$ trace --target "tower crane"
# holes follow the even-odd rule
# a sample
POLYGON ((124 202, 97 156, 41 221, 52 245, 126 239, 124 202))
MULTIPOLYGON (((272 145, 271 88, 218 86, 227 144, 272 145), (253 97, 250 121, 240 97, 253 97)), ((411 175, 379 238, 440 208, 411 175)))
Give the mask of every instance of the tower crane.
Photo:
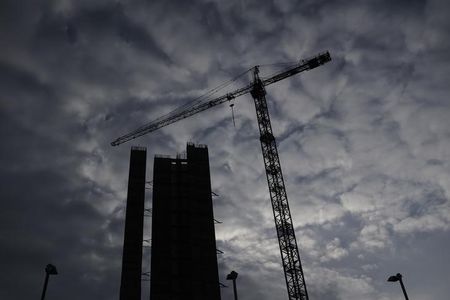
POLYGON ((289 206, 276 143, 273 133, 267 104, 265 87, 299 73, 313 69, 332 60, 328 51, 310 58, 302 60, 294 65, 268 78, 260 78, 258 65, 253 68, 253 82, 243 87, 211 100, 184 107, 177 109, 118 138, 110 144, 116 146, 191 116, 215 106, 234 99, 245 94, 250 93, 254 100, 260 135, 260 141, 275 223, 289 300, 309 300, 293 224, 289 206))

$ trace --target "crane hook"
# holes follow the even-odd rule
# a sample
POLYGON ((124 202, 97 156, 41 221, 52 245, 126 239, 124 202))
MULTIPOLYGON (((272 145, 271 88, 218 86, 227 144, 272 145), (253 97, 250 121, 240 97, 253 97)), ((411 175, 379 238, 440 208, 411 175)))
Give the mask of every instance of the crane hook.
POLYGON ((232 118, 234 127, 236 127, 235 123, 234 110, 234 103, 231 103, 230 106, 232 113, 232 118))

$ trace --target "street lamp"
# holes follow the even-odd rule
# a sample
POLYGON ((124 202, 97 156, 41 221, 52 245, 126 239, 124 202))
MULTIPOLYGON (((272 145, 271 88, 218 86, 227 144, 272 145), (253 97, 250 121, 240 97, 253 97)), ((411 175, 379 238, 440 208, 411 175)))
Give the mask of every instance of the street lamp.
POLYGON ((48 264, 45 269, 46 275, 43 289, 42 293, 41 300, 44 300, 47 288, 49 277, 49 275, 56 275, 58 274, 57 270, 55 266, 51 264, 48 264))
POLYGON ((404 295, 406 300, 409 300, 408 295, 407 295, 405 287, 402 280, 402 275, 400 273, 396 273, 398 274, 389 277, 387 281, 390 282, 394 282, 399 281, 404 295))
POLYGON ((226 279, 228 280, 232 280, 233 282, 234 298, 234 300, 238 300, 237 293, 236 283, 236 279, 238 275, 238 273, 234 271, 231 272, 231 273, 227 275, 226 279))

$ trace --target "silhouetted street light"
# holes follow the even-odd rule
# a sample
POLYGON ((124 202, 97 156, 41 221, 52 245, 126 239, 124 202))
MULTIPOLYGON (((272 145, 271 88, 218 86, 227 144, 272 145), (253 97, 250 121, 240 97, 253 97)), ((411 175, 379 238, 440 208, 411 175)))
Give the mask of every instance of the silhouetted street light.
POLYGON ((43 289, 42 293, 41 300, 44 300, 48 283, 49 275, 56 275, 58 274, 57 270, 55 266, 51 264, 48 264, 45 269, 46 275, 43 289))
POLYGON ((238 275, 238 273, 234 271, 231 272, 231 273, 227 275, 226 279, 228 280, 232 280, 233 282, 234 298, 236 300, 238 300, 237 293, 236 283, 236 279, 238 275))
POLYGON ((399 281, 404 295, 406 300, 409 300, 407 293, 402 280, 402 275, 399 273, 395 274, 397 275, 391 276, 389 277, 387 281, 390 282, 394 282, 399 281))

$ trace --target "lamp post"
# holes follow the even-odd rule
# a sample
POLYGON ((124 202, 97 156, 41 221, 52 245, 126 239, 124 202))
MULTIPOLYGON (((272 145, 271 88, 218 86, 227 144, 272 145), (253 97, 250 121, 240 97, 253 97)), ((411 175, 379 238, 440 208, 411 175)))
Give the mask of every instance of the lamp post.
POLYGON ((56 275, 58 274, 57 270, 55 266, 51 264, 48 264, 45 269, 46 275, 44 283, 44 285, 42 293, 41 300, 44 300, 47 288, 49 277, 49 275, 56 275))
POLYGON ((406 300, 409 300, 408 295, 407 295, 405 287, 402 280, 402 275, 400 273, 396 273, 398 274, 389 277, 387 281, 390 282, 394 282, 399 281, 404 295, 406 300))
POLYGON ((236 279, 238 275, 238 273, 234 271, 231 272, 231 273, 227 275, 226 279, 228 280, 232 280, 233 282, 234 298, 234 300, 238 300, 237 293, 236 283, 236 279))

